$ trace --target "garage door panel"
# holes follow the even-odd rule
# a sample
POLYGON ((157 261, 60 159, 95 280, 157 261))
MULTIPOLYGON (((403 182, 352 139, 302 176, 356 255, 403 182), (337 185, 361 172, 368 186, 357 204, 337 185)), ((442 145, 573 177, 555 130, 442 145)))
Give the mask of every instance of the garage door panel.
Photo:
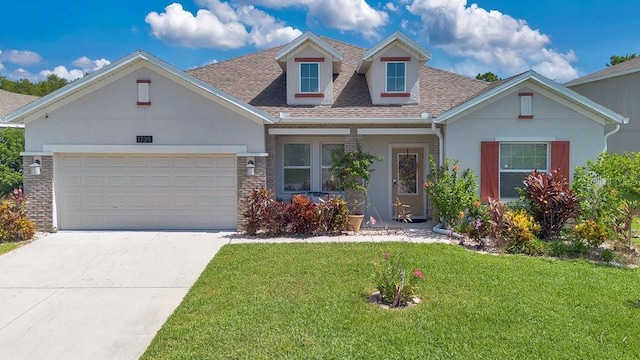
POLYGON ((61 229, 233 229, 236 223, 236 160, 235 156, 165 155, 90 155, 62 154, 57 158, 60 184, 58 198, 59 225, 61 229))

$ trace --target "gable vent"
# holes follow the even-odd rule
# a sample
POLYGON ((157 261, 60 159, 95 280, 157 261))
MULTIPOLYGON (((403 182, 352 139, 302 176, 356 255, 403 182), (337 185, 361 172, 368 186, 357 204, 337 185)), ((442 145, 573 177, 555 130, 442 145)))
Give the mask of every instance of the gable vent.
POLYGON ((150 98, 150 91, 149 93, 151 80, 145 79, 140 79, 142 80, 137 80, 138 92, 138 98, 137 105, 151 105, 150 98))
POLYGON ((519 93, 520 101, 520 114, 518 118, 523 119, 531 119, 533 118, 532 109, 532 99, 533 93, 519 93))

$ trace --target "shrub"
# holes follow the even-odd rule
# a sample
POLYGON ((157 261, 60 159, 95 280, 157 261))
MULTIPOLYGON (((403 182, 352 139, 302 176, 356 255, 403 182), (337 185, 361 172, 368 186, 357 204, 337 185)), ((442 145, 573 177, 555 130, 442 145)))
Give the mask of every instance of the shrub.
POLYGON ((604 249, 601 254, 603 262, 610 262, 614 260, 615 258, 615 253, 610 249, 604 249))
POLYGON ((469 211, 467 219, 469 220, 462 231, 473 240, 478 241, 489 236, 493 233, 493 224, 490 217, 489 206, 482 204, 476 200, 469 211))
POLYGON ((305 196, 298 194, 293 196, 290 203, 286 204, 273 199, 273 191, 262 187, 252 191, 245 203, 245 207, 242 213, 245 220, 245 231, 251 235, 261 234, 269 236, 276 236, 284 234, 309 235, 323 233, 335 234, 345 230, 348 224, 348 211, 345 199, 337 197, 329 197, 322 199, 319 203, 315 203, 305 196))
POLYGON ((607 233, 603 225, 599 224, 592 220, 585 220, 575 226, 574 235, 579 239, 585 240, 590 247, 596 248, 600 246, 607 238, 607 233))
POLYGON ((20 152, 24 151, 24 129, 15 128, 0 129, 0 197, 11 193, 14 189, 19 188, 22 184, 22 159, 20 152))
POLYGON ((460 214, 464 219, 464 214, 473 204, 476 199, 477 184, 475 174, 469 169, 464 170, 459 176, 459 167, 456 159, 451 166, 449 159, 445 159, 443 166, 438 166, 432 156, 429 159, 431 174, 424 185, 425 190, 432 205, 434 210, 434 219, 442 222, 444 228, 453 227, 461 219, 460 214))
POLYGON ((533 170, 523 182, 524 186, 524 190, 523 194, 530 207, 530 211, 534 218, 541 225, 541 236, 545 239, 556 238, 566 221, 577 216, 579 213, 577 198, 569 187, 569 183, 557 170, 553 170, 548 173, 544 173, 533 170))
POLYGON ((533 217, 523 210, 514 211, 510 210, 504 214, 504 225, 502 230, 502 234, 506 248, 509 253, 527 253, 528 249, 533 246, 530 244, 535 238, 540 230, 540 226, 533 217))
POLYGON ((35 235, 36 231, 35 224, 27 217, 26 204, 28 199, 21 189, 16 189, 11 193, 6 195, 0 199, 0 242, 10 242, 29 240, 35 235))
POLYGON ((373 275, 375 286, 380 293, 384 302, 392 307, 396 307, 406 305, 415 295, 418 288, 417 281, 424 278, 424 274, 418 269, 411 271, 407 271, 404 267, 401 254, 394 256, 387 252, 382 255, 383 258, 382 263, 374 262, 374 275, 373 275))
POLYGON ((499 241, 502 239, 502 231, 504 227, 504 216, 506 211, 503 203, 496 199, 490 198, 488 205, 488 214, 490 226, 489 233, 492 239, 499 241))

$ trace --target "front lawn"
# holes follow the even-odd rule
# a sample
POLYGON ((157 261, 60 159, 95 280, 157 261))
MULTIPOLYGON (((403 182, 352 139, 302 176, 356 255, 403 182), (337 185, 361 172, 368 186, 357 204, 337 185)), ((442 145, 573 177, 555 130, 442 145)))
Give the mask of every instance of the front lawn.
POLYGON ((0 243, 0 255, 1 255, 8 252, 13 250, 25 244, 27 242, 8 242, 4 243, 0 243))
POLYGON ((143 355, 143 359, 417 359, 439 358, 490 359, 501 358, 640 358, 640 271, 616 268, 579 260, 559 260, 518 256, 497 256, 474 253, 446 244, 375 243, 335 244, 259 244, 227 245, 218 253, 143 355), (368 303, 367 298, 374 289, 371 281, 372 262, 380 259, 384 250, 396 254, 402 249, 411 269, 420 268, 427 277, 420 290, 424 303, 405 310, 385 310, 368 303))

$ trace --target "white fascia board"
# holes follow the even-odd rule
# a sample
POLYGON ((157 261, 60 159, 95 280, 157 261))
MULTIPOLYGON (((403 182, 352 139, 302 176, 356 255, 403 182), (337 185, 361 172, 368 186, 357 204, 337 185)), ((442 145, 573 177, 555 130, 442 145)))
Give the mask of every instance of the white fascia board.
POLYGON ((374 125, 391 124, 389 125, 402 124, 412 125, 419 124, 431 124, 431 118, 426 119, 421 117, 419 118, 297 118, 287 117, 285 118, 280 118, 279 124, 285 124, 298 125, 307 124, 324 125, 329 124, 333 125, 337 124, 341 125, 348 124, 356 124, 360 125, 367 124, 374 125))
POLYGON ((43 152, 48 153, 103 153, 126 154, 230 154, 247 153, 247 146, 243 145, 145 145, 66 145, 55 144, 51 145, 43 145, 43 152))
POLYGON ((350 135, 350 128, 272 128, 267 131, 271 135, 350 135))
POLYGON ((141 63, 140 67, 145 65, 144 61, 155 66, 159 70, 170 74, 196 87, 213 96, 250 114, 250 117, 268 124, 275 122, 274 118, 269 114, 246 103, 200 80, 146 52, 139 50, 82 78, 77 80, 54 92, 31 103, 7 115, 5 119, 9 122, 16 121, 36 112, 78 92, 94 83, 111 76, 121 70, 136 63, 141 63))
POLYGON ((53 156, 53 152, 36 152, 30 151, 28 152, 22 152, 21 151, 20 156, 53 156))
POLYGON ((580 78, 572 80, 568 82, 564 83, 564 86, 569 87, 580 85, 607 79, 630 74, 640 72, 640 67, 636 68, 630 69, 623 71, 617 72, 590 78, 584 79, 580 79, 580 78))
POLYGON ((293 40, 276 53, 275 57, 276 61, 281 61, 287 57, 287 55, 308 40, 315 44, 322 49, 328 53, 333 57, 333 61, 343 61, 343 54, 335 48, 310 31, 308 31, 301 35, 297 38, 293 40))
POLYGON ((472 99, 441 114, 435 121, 437 123, 445 123, 450 119, 498 95, 515 87, 528 80, 532 80, 558 95, 563 97, 583 107, 587 108, 612 123, 627 123, 628 119, 603 106, 596 103, 568 88, 530 70, 496 87, 472 99))
POLYGON ((357 130, 357 134, 360 135, 432 135, 436 133, 430 128, 362 128, 357 130))
POLYGON ((246 152, 242 153, 237 153, 236 156, 241 157, 267 157, 270 155, 267 153, 253 153, 246 152))

